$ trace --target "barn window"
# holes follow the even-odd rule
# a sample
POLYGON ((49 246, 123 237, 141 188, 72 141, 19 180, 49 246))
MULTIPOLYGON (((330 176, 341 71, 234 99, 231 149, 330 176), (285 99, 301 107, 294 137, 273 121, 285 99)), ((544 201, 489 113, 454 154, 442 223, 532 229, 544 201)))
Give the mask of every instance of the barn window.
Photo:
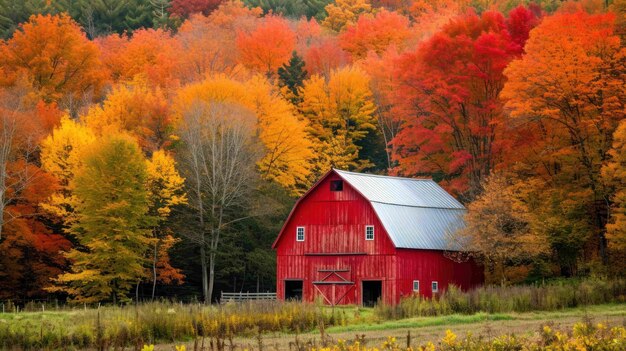
POLYGON ((419 280, 414 280, 413 283, 413 291, 415 292, 419 292, 419 280))
POLYGON ((437 281, 433 281, 431 284, 432 293, 437 293, 438 291, 438 283, 437 281))
POLYGON ((343 189, 343 180, 332 180, 330 183, 330 190, 333 191, 342 191, 343 189))
POLYGON ((304 241, 305 239, 305 228, 303 227, 297 227, 296 234, 296 240, 299 241, 304 241))
POLYGON ((374 226, 369 225, 364 228, 366 228, 365 233, 365 239, 368 240, 374 240, 374 226))

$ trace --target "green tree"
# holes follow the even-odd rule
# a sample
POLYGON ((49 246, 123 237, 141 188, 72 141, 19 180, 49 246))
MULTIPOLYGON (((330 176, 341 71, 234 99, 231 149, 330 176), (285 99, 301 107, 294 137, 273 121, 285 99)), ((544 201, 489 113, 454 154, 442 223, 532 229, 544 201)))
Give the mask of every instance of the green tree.
POLYGON ((47 0, 0 0, 0 36, 3 38, 7 38, 11 36, 20 23, 26 22, 32 14, 44 14, 49 12, 50 8, 47 0))
POLYGON ((170 26, 170 21, 169 14, 168 10, 171 5, 169 0, 149 0, 152 7, 152 18, 153 24, 155 28, 164 28, 170 26))
POLYGON ((131 288, 145 276, 146 254, 152 244, 151 234, 148 228, 156 223, 155 219, 148 214, 150 204, 146 184, 148 175, 146 162, 137 143, 128 137, 121 135, 113 135, 95 144, 84 154, 84 165, 79 169, 73 182, 74 193, 79 200, 75 210, 77 219, 69 231, 78 238, 80 246, 68 252, 66 256, 73 262, 71 272, 60 275, 56 280, 58 286, 51 291, 63 291, 69 294, 75 302, 125 301, 131 288))
POLYGON ((265 14, 269 13, 280 14, 286 17, 297 18, 305 17, 309 18, 323 19, 326 15, 325 7, 333 1, 330 0, 245 0, 244 3, 250 7, 258 7, 262 9, 265 14))
POLYGON ((298 91, 303 87, 303 82, 307 75, 307 71, 304 69, 305 63, 295 50, 293 51, 292 56, 288 63, 285 64, 277 69, 279 86, 286 89, 283 93, 287 99, 291 101, 295 105, 299 104, 302 100, 298 91))

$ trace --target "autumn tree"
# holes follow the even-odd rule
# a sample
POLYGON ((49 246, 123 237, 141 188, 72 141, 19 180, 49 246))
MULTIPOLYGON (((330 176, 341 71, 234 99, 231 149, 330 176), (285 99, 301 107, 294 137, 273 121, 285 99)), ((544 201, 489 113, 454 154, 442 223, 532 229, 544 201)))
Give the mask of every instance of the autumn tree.
POLYGON ((527 203, 529 189, 533 189, 534 185, 515 178, 510 175, 497 173, 490 176, 484 183, 484 189, 480 196, 468 206, 468 213, 466 217, 466 227, 454 235, 451 244, 460 245, 465 251, 470 252, 485 265, 487 281, 503 283, 509 281, 518 282, 525 278, 533 263, 539 261, 541 255, 546 255, 550 252, 547 237, 538 235, 533 231, 530 210, 527 203))
POLYGON ((356 23, 359 17, 364 14, 370 14, 372 11, 372 6, 368 0, 336 0, 335 2, 326 6, 325 9, 328 14, 322 23, 322 25, 332 30, 339 32, 356 23))
MULTIPOLYGON (((404 113, 402 129, 393 141, 395 157, 399 164, 398 173, 409 175, 430 175, 442 180, 447 188, 467 199, 471 199, 480 192, 480 184, 492 171, 500 156, 500 148, 496 130, 503 122, 502 105, 499 94, 506 80, 503 71, 507 64, 522 53, 522 47, 514 41, 510 33, 509 23, 501 14, 494 12, 484 12, 480 17, 472 13, 457 18, 445 26, 443 30, 421 45, 414 51, 403 54, 396 63, 396 82, 399 86, 396 100, 404 113)), ((529 11, 521 7, 518 11, 529 11)))
POLYGON ((18 79, 25 77, 36 92, 37 97, 47 102, 58 102, 61 107, 67 109, 74 113, 84 104, 89 102, 90 96, 99 94, 105 78, 99 56, 99 51, 96 45, 88 40, 78 25, 67 15, 54 16, 50 15, 34 15, 16 31, 12 38, 0 45, 0 85, 15 85, 18 79))
POLYGON ((167 284, 175 283, 182 284, 183 276, 180 270, 175 268, 171 265, 168 250, 181 239, 174 238, 171 232, 164 224, 170 216, 174 207, 188 203, 184 188, 184 180, 180 175, 176 167, 176 163, 173 157, 161 149, 152 154, 151 158, 147 162, 147 172, 146 187, 148 192, 149 208, 149 215, 157 219, 157 224, 152 228, 154 240, 151 259, 152 281, 152 299, 154 299, 157 281, 167 284))
POLYGON ((101 105, 94 106, 82 117, 83 124, 98 134, 104 134, 108 131, 125 131, 136 138, 141 148, 147 152, 152 152, 168 144, 171 140, 173 129, 168 101, 160 88, 150 88, 143 79, 135 79, 135 81, 115 86, 101 105))
POLYGON ((300 108, 303 114, 310 122, 310 134, 318 142, 315 146, 317 159, 314 168, 314 173, 317 177, 332 167, 342 169, 361 169, 370 165, 368 160, 359 159, 359 152, 361 147, 357 144, 376 129, 375 109, 369 84, 369 78, 363 71, 356 67, 347 67, 332 72, 328 81, 318 75, 313 76, 305 82, 302 91, 302 101, 300 108))
POLYGON ((105 137, 98 143, 93 144, 84 154, 84 164, 78 171, 72 183, 72 189, 78 200, 75 210, 77 219, 70 229, 71 233, 78 238, 80 246, 69 251, 66 256, 72 261, 71 271, 60 275, 56 280, 57 286, 50 291, 63 291, 69 294, 75 302, 124 301, 128 299, 127 294, 136 283, 145 277, 145 256, 152 244, 149 227, 154 224, 154 218, 148 215, 149 205, 148 193, 145 188, 147 177, 146 162, 137 144, 128 137, 118 134, 105 137))
POLYGON ((249 32, 254 28, 261 13, 259 9, 249 9, 240 2, 232 2, 228 1, 221 5, 207 17, 200 15, 193 15, 181 25, 176 37, 183 50, 179 53, 181 57, 179 68, 181 82, 199 81, 207 78, 210 74, 223 73, 231 75, 237 75, 238 71, 241 71, 239 53, 236 42, 238 31, 249 32))
POLYGON ((169 10, 171 15, 176 16, 183 18, 187 18, 191 15, 196 13, 200 13, 206 16, 216 9, 224 0, 171 0, 171 6, 169 10))
POLYGON ((211 303, 215 278, 215 261, 225 232, 231 224, 246 218, 243 209, 249 206, 250 195, 254 186, 255 171, 254 167, 258 154, 253 144, 255 117, 252 111, 238 104, 226 102, 195 99, 181 111, 179 133, 183 144, 180 154, 181 162, 187 182, 187 190, 189 194, 189 204, 196 214, 196 230, 185 235, 200 247, 200 260, 202 272, 202 290, 205 303, 211 303))
MULTIPOLYGON (((511 117, 507 124, 515 127, 513 135, 520 136, 511 140, 511 158, 546 181, 545 197, 557 193, 561 199, 568 199, 572 208, 577 208, 576 213, 588 215, 568 215, 560 213, 560 207, 550 218, 561 225, 553 227, 551 235, 555 237, 564 232, 563 227, 587 228, 603 262, 607 263, 606 242, 604 225, 610 201, 607 189, 602 182, 600 174, 601 167, 608 159, 614 132, 619 122, 624 119, 625 89, 624 75, 614 73, 624 71, 624 52, 618 36, 614 34, 614 18, 613 14, 593 15, 580 12, 571 14, 558 14, 545 19, 537 28, 532 31, 525 47, 526 55, 512 62, 505 72, 509 80, 502 92, 502 97, 508 100, 506 105, 511 111, 511 117)), ((579 237, 579 241, 572 243, 580 247, 584 245, 585 237, 579 237)))
POLYGON ((400 55, 394 47, 391 47, 381 55, 371 52, 363 59, 356 63, 370 76, 370 84, 376 109, 377 125, 384 142, 386 154, 387 168, 388 171, 394 169, 396 161, 393 158, 393 147, 390 143, 400 131, 402 126, 402 117, 405 113, 401 105, 396 101, 396 97, 398 86, 395 79, 394 72, 394 64, 400 55))
POLYGON ((607 224, 607 243, 608 247, 613 253, 615 267, 618 272, 624 269, 624 265, 620 264, 626 256, 626 151, 626 122, 622 121, 614 134, 613 145, 609 153, 611 159, 602 167, 602 177, 604 182, 613 192, 610 198, 613 204, 611 210, 609 220, 607 224))
POLYGON ((240 82, 222 76, 205 80, 200 83, 188 86, 180 92, 174 108, 178 111, 183 111, 187 105, 196 100, 225 102, 238 104, 252 111, 255 117, 255 129, 262 146, 261 157, 257 165, 262 177, 267 180, 273 181, 296 194, 306 190, 311 172, 310 163, 313 157, 312 144, 306 131, 307 124, 297 118, 294 114, 292 106, 262 77, 256 77, 244 82, 240 82))
POLYGON ((47 213, 61 222, 68 228, 74 220, 74 208, 79 200, 74 196, 71 184, 77 172, 83 165, 82 152, 96 140, 96 136, 91 129, 65 116, 61 121, 59 126, 41 142, 41 154, 40 158, 43 170, 55 176, 59 184, 58 188, 44 201, 40 205, 47 213))
POLYGON ((178 85, 176 78, 181 59, 181 50, 178 41, 174 39, 169 31, 161 29, 141 29, 134 32, 131 38, 114 34, 101 38, 96 41, 102 52, 102 61, 107 72, 115 82, 127 82, 139 77, 145 80, 151 87, 170 88, 178 85))
POLYGON ((275 16, 266 16, 251 33, 239 32, 237 36, 237 46, 239 50, 241 63, 246 66, 270 77, 274 74, 279 67, 288 61, 295 47, 295 35, 285 19, 275 16))
POLYGON ((378 54, 382 54, 389 46, 393 46, 400 50, 404 48, 411 34, 409 22, 409 19, 395 12, 390 12, 383 9, 372 18, 364 16, 359 17, 358 21, 353 26, 349 26, 340 36, 340 44, 342 48, 351 54, 356 59, 364 58, 369 51, 373 51, 378 54))

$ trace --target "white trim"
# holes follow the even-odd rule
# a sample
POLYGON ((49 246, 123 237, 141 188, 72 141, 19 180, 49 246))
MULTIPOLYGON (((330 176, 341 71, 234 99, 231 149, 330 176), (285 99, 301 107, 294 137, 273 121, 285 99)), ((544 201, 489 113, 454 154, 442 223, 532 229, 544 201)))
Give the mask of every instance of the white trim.
POLYGON ((365 228, 365 240, 369 241, 374 240, 375 236, 375 230, 373 225, 366 225, 365 228), (368 237, 368 229, 370 229, 371 227, 371 238, 368 237))
POLYGON ((413 292, 419 292, 420 288, 420 284, 419 280, 413 280, 413 288, 412 286, 413 292), (416 286, 417 284, 417 288, 416 290, 416 286))
POLYGON ((301 242, 305 241, 305 227, 303 226, 299 226, 297 227, 296 228, 296 241, 301 242), (300 240, 300 229, 302 229, 302 237, 300 240))
POLYGON ((432 293, 437 293, 439 292, 438 281, 432 281, 431 284, 431 289, 432 293))

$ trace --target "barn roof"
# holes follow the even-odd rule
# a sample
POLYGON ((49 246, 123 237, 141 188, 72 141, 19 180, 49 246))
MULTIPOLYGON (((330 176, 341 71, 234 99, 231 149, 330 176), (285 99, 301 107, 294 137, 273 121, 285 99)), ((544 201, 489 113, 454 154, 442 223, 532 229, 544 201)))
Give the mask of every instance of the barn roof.
POLYGON ((353 187, 369 201, 394 244, 398 248, 445 250, 451 250, 460 249, 450 240, 450 235, 464 226, 465 207, 431 179, 417 179, 365 174, 338 170, 334 170, 338 175, 353 187))

